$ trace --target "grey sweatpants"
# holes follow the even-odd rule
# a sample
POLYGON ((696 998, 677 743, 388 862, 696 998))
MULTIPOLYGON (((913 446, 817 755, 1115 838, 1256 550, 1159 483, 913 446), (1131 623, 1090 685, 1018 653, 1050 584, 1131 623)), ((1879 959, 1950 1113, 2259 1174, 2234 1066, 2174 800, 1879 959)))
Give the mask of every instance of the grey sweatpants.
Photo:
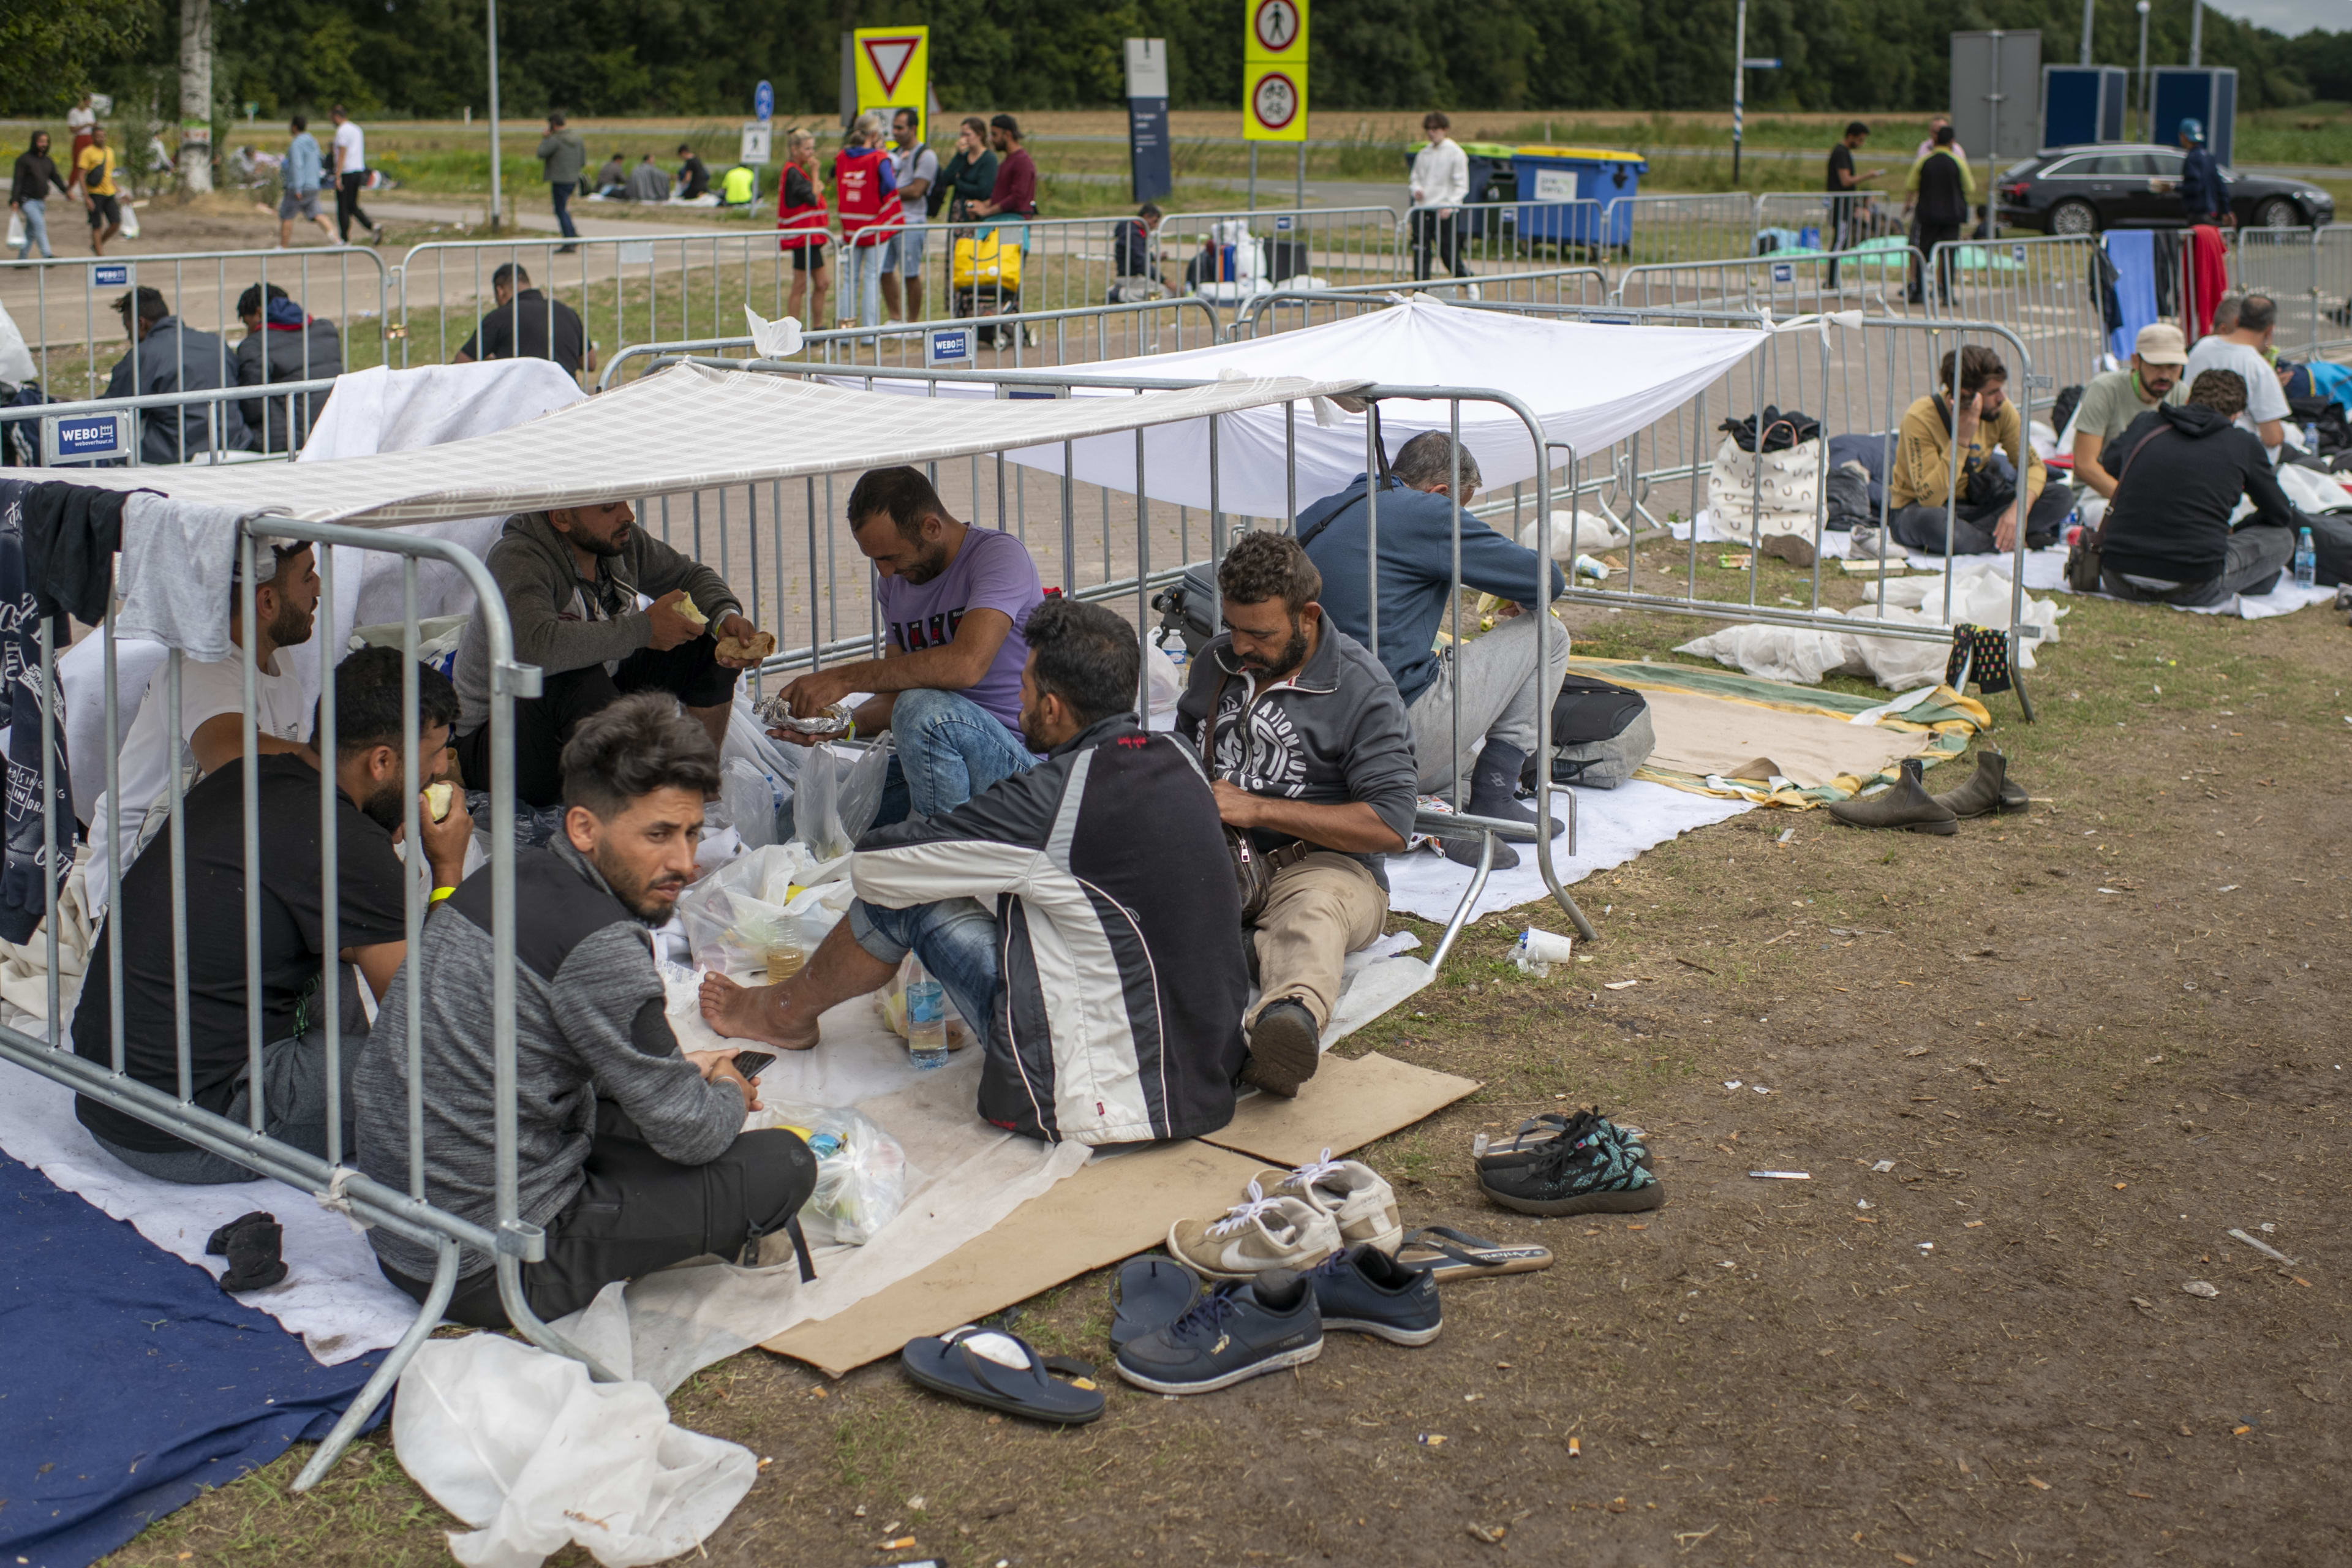
MULTIPOLYGON (((324 1029, 320 1026, 302 1035, 263 1046, 264 1131, 272 1138, 324 1159, 327 1153, 326 1123, 328 1091, 324 1029)), ((261 1180, 257 1173, 226 1157, 193 1146, 163 1152, 128 1150, 97 1138, 100 1145, 123 1163, 152 1177, 182 1184, 221 1184, 261 1180)), ((352 1085, 361 1048, 367 1043, 366 1030, 353 1031, 347 1022, 341 1037, 340 1115, 346 1162, 354 1147, 352 1085)), ((236 1096, 220 1114, 237 1126, 249 1125, 251 1082, 249 1073, 238 1082, 236 1096)))
POLYGON ((1569 658, 1570 636, 1555 620, 1548 632, 1549 660, 1540 684, 1536 678, 1538 620, 1533 613, 1522 613, 1441 656, 1438 678, 1413 700, 1409 710, 1422 793, 1450 792, 1456 775, 1466 777, 1482 746, 1491 738, 1530 755, 1536 748, 1539 706, 1552 703, 1559 690, 1569 658), (1461 695, 1459 754, 1454 753, 1454 692, 1458 679, 1461 695))
POLYGON ((2146 576, 2128 576, 2109 567, 2102 573, 2101 588, 2106 593, 2123 599, 2200 607, 2223 605, 2238 594, 2268 592, 2283 568, 2292 563, 2296 539, 2287 529, 2271 524, 2254 524, 2235 530, 2227 543, 2223 571, 2219 576, 2194 583, 2175 583, 2146 576))

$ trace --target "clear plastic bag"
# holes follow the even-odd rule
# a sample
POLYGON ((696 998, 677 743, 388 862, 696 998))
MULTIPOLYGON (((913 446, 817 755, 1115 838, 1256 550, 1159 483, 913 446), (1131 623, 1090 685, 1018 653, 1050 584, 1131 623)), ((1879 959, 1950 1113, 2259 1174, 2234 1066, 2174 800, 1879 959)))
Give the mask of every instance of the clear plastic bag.
MULTIPOLYGON (((905 993, 915 955, 910 952, 899 964, 885 985, 874 994, 877 1010, 884 1025, 903 1039, 908 1037, 905 993)), ((946 999, 945 1011, 946 1037, 950 1051, 961 1049, 972 1039, 971 1030, 950 996, 946 999)))
POLYGON ((860 754, 841 780, 835 804, 845 852, 875 824, 894 747, 887 732, 860 754))
POLYGON ((817 1158, 817 1177, 812 1195, 799 1215, 811 1243, 864 1245, 881 1230, 904 1206, 908 1163, 901 1145, 870 1119, 855 1110, 772 1101, 747 1120, 744 1129, 782 1128, 803 1137, 817 1158))
POLYGON ((892 752, 887 735, 847 757, 828 744, 811 747, 801 764, 793 797, 793 839, 804 845, 822 861, 847 854, 876 819, 892 752))
POLYGON ((782 804, 771 777, 751 763, 740 758, 727 761, 721 773, 720 804, 747 849, 756 849, 774 844, 778 812, 782 804))
POLYGON ((772 984, 791 977, 846 910, 852 893, 843 876, 845 860, 814 861, 804 845, 796 842, 761 847, 691 886, 677 900, 677 915, 696 964, 772 984))

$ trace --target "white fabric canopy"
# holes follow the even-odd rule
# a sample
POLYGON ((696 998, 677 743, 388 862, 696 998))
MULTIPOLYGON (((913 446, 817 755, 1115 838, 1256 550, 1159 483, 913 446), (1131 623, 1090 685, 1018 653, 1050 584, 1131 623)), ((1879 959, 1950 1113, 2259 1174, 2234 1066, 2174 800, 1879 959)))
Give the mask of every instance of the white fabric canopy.
MULTIPOLYGON (((1595 455, 1685 403, 1755 351, 1769 334, 1762 330, 1582 323, 1454 306, 1417 295, 1384 310, 1260 339, 1073 367, 1079 375, 1166 380, 1277 376, 1506 392, 1523 401, 1539 419, 1548 440, 1569 443, 1578 456, 1595 455)), ((1286 517, 1290 495, 1284 409, 1267 405, 1219 421, 1215 500, 1220 510, 1243 516, 1286 517)), ((1296 416, 1297 505, 1340 489, 1366 467, 1365 417, 1351 415, 1325 428, 1302 403, 1296 416)), ((1145 442, 1144 491, 1156 500, 1204 509, 1211 505, 1211 463, 1206 423, 1155 428, 1145 442)), ((1537 476, 1538 458, 1524 421, 1502 404, 1465 402, 1461 406, 1462 442, 1477 459, 1488 490, 1537 476)), ((1076 478, 1129 493, 1137 488, 1135 442, 1131 437, 1080 443, 1073 455, 1076 478)), ((1450 428, 1451 407, 1437 401, 1383 401, 1381 426, 1391 456, 1415 433, 1450 428)), ((1059 475, 1063 452, 1058 446, 1013 453, 1013 461, 1059 475)), ((1115 395, 1076 387, 1074 397, 1115 395)))
POLYGON ((126 489, 152 489, 183 500, 283 512, 299 520, 378 526, 492 516, 952 458, 1207 417, 1356 391, 1361 380, 1316 381, 1294 377, 1238 379, 1185 390, 1110 399, 990 401, 941 398, 911 421, 905 398, 765 374, 680 365, 502 431, 429 447, 314 462, 95 469, 76 473, 75 482, 126 489))

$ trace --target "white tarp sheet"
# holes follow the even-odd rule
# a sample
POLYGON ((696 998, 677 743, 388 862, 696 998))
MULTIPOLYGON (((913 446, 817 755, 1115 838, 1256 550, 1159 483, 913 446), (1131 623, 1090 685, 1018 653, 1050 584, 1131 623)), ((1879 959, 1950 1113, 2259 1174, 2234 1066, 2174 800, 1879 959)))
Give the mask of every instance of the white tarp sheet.
POLYGON ((942 400, 909 422, 905 398, 764 374, 680 365, 506 430, 411 450, 381 452, 327 461, 87 470, 76 482, 118 489, 156 490, 176 500, 283 512, 305 521, 383 525, 454 520, 665 495, 983 453, 1353 392, 1361 379, 1248 378, 1116 400, 942 400))
MULTIPOLYGON (((1548 440, 1568 443, 1578 455, 1596 454, 1681 406, 1755 351, 1770 334, 1760 330, 1595 324, 1450 306, 1418 295, 1387 310, 1265 338, 1076 367, 1087 377, 1177 380, 1236 375, 1501 391, 1516 396, 1538 416, 1548 440)), ((1217 507, 1240 516, 1286 517, 1291 508, 1284 409, 1277 404, 1221 419, 1215 466, 1217 507)), ((1365 416, 1349 415, 1324 427, 1303 404, 1296 414, 1297 505, 1339 490, 1366 468, 1365 416)), ((1211 505, 1211 463, 1206 424, 1154 427, 1145 439, 1143 489, 1157 500, 1205 509, 1211 505)), ((1536 477, 1539 464, 1525 423, 1507 406, 1490 402, 1461 405, 1461 439, 1477 459, 1487 490, 1536 477)), ((1132 493, 1136 488, 1136 440, 1130 436, 1077 443, 1072 467, 1083 482, 1132 493)), ((1391 455, 1414 434, 1450 427, 1451 407, 1441 401, 1383 401, 1381 426, 1391 455)), ((1059 475, 1063 450, 1057 446, 1016 452, 1013 461, 1059 475)), ((1080 386, 1073 397, 1106 395, 1080 386)))

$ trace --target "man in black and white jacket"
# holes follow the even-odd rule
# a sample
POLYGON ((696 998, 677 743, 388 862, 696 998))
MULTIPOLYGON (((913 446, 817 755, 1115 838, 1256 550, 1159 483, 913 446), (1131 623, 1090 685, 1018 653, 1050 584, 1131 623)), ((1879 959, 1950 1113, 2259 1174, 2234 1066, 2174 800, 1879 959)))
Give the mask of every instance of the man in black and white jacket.
POLYGON ((1100 1145, 1187 1138, 1220 1129, 1231 1119, 1243 1057, 1241 1023, 1247 990, 1236 888, 1210 788, 1195 759, 1174 739, 1139 730, 1132 715, 1141 658, 1133 628, 1103 607, 1057 599, 1041 605, 1028 621, 1020 717, 1024 738, 1045 758, 1032 770, 1004 777, 952 811, 874 829, 858 844, 849 872, 857 899, 798 976, 779 985, 747 989, 714 973, 704 979, 702 1011, 717 1033, 801 1050, 815 1047, 824 1011, 886 984, 909 950, 917 953, 985 1042, 978 1106, 983 1120, 1029 1137, 1100 1145))

